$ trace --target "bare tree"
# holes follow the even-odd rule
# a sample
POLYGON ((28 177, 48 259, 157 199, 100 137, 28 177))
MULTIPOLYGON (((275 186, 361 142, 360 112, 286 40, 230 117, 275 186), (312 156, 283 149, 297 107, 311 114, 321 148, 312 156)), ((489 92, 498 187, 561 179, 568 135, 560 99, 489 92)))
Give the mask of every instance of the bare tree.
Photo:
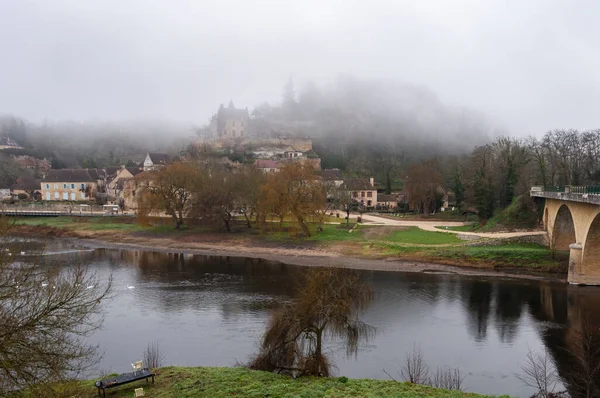
POLYGON ((265 209, 270 209, 270 213, 279 213, 282 221, 281 215, 288 213, 292 215, 296 220, 305 236, 310 236, 310 231, 307 224, 307 219, 318 217, 319 212, 325 208, 326 195, 324 186, 316 174, 314 168, 308 163, 293 162, 283 166, 281 171, 271 176, 261 191, 261 201, 265 209))
POLYGON ((545 348, 543 353, 536 352, 529 349, 527 354, 525 363, 521 365, 522 374, 517 374, 516 377, 529 387, 536 389, 536 397, 545 398, 552 397, 555 389, 560 380, 559 376, 553 361, 545 348))
POLYGON ((163 366, 164 359, 164 355, 161 350, 158 342, 154 341, 148 343, 142 354, 143 360, 144 365, 150 369, 158 368, 163 366))
POLYGON ((199 172, 193 189, 192 208, 191 215, 195 217, 215 218, 222 221, 227 231, 231 231, 231 223, 234 218, 235 211, 239 210, 235 198, 239 187, 240 175, 227 171, 222 166, 214 164, 206 164, 207 169, 199 172))
POLYGON ((414 384, 427 384, 430 382, 429 377, 429 368, 424 358, 421 348, 414 344, 412 352, 407 353, 405 357, 405 361, 400 371, 401 376, 407 381, 414 384))
POLYGON ((53 396, 50 390, 53 384, 83 375, 97 363, 97 347, 87 343, 84 338, 99 328, 103 321, 101 303, 108 297, 111 290, 111 278, 103 284, 82 265, 67 266, 62 269, 46 268, 21 259, 15 262, 15 258, 21 250, 31 251, 31 245, 27 243, 18 248, 9 238, 10 225, 5 218, 0 218, 0 326, 0 396, 6 396, 8 392, 26 388, 34 388, 38 396, 53 396))
POLYGON ((143 188, 141 194, 138 198, 138 205, 140 212, 163 211, 172 217, 174 228, 179 229, 184 222, 184 216, 186 215, 191 196, 191 190, 198 175, 198 170, 194 164, 190 163, 174 163, 161 170, 142 173, 135 177, 141 184, 143 188))
POLYGON ((461 373, 459 368, 442 367, 438 367, 436 371, 431 378, 430 385, 437 388, 441 388, 449 390, 463 391, 462 390, 465 377, 461 373))
POLYGON ((327 356, 323 351, 323 340, 326 335, 345 339, 347 355, 357 354, 359 342, 370 337, 375 332, 374 328, 360 321, 358 316, 372 301, 372 290, 361 282, 359 274, 353 271, 335 268, 308 269, 300 280, 299 288, 296 299, 273 312, 263 339, 260 352, 251 360, 249 367, 262 370, 295 373, 300 375, 329 376, 331 372, 331 364, 327 356))
POLYGON ((435 208, 436 198, 442 183, 442 178, 437 161, 433 160, 427 161, 412 165, 409 169, 408 176, 408 180, 406 185, 411 205, 420 210, 428 217, 435 208))
POLYGON ((235 202, 240 211, 244 215, 246 222, 246 226, 251 229, 252 226, 252 219, 258 212, 258 207, 260 191, 266 180, 266 177, 264 173, 254 167, 247 166, 237 172, 238 176, 235 192, 235 202))

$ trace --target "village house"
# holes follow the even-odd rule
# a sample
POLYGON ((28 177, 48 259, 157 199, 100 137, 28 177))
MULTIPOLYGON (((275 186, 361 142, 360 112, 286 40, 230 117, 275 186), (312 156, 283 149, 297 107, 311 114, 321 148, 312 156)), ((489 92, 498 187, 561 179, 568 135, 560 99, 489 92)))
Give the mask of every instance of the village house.
POLYGON ((374 207, 377 203, 377 190, 374 184, 374 178, 372 177, 368 179, 364 178, 351 178, 344 181, 343 188, 345 191, 349 192, 353 200, 367 207, 374 207))
POLYGON ((118 198, 119 204, 123 210, 128 210, 136 212, 138 208, 138 199, 143 190, 151 183, 145 178, 146 172, 142 172, 131 178, 125 178, 121 179, 117 182, 118 186, 119 194, 118 198))
POLYGON ((9 188, 0 188, 0 201, 4 201, 11 198, 11 189, 9 188))
MULTIPOLYGON (((107 184, 106 189, 108 195, 115 198, 119 197, 122 191, 123 183, 119 184, 120 181, 126 180, 134 177, 142 172, 139 168, 131 167, 125 167, 123 166, 113 173, 109 174, 110 178, 107 184)), ((106 172, 112 171, 107 168, 106 172)))
POLYGON ((42 180, 38 179, 19 177, 16 184, 13 185, 10 190, 12 196, 18 198, 24 198, 27 200, 33 200, 37 201, 42 200, 42 195, 40 191, 41 181, 42 180))
POLYGON ((378 194, 377 201, 377 207, 381 209, 391 210, 397 208, 399 203, 401 203, 401 198, 400 194, 395 194, 378 194))
POLYGON ((283 156, 286 159, 294 159, 305 156, 304 155, 304 153, 299 151, 295 151, 293 150, 291 151, 284 151, 283 156))
POLYGON ((265 173, 272 173, 277 172, 280 170, 280 166, 278 162, 273 160, 263 159, 259 159, 254 162, 254 166, 259 170, 265 173))
POLYGON ((332 183, 336 188, 338 188, 342 185, 344 181, 343 182, 342 174, 340 170, 336 168, 332 168, 334 169, 324 169, 322 173, 322 176, 324 181, 332 183))
POLYGON ((221 139, 222 138, 233 139, 246 137, 248 132, 249 118, 248 109, 236 109, 232 101, 231 101, 226 109, 221 103, 217 114, 212 117, 210 127, 213 137, 221 139))
POLYGON ((168 164, 170 159, 168 154, 164 153, 152 153, 148 152, 143 163, 143 171, 149 171, 158 170, 162 168, 168 164))
POLYGON ((19 144, 9 137, 7 136, 4 136, 0 137, 0 150, 7 149, 23 149, 23 147, 19 145, 19 144))
POLYGON ((89 201, 95 199, 96 192, 102 188, 102 174, 96 169, 51 169, 41 183, 42 200, 49 201, 58 201, 62 200, 79 201, 89 201))
POLYGON ((32 170, 36 170, 43 174, 47 173, 47 171, 51 169, 51 162, 46 159, 40 159, 27 155, 23 155, 21 156, 13 156, 14 161, 22 168, 24 168, 32 170))

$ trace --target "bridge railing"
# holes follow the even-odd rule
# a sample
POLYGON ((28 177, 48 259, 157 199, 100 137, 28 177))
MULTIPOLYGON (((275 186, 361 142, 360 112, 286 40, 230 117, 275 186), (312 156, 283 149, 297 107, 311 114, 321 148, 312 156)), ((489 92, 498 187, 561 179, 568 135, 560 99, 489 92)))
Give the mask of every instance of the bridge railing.
POLYGON ((581 194, 585 194, 600 195, 600 186, 571 186, 571 193, 581 194))
POLYGON ((572 186, 566 186, 535 186, 531 188, 531 192, 550 192, 569 193, 587 195, 600 195, 600 185, 578 186, 572 186))

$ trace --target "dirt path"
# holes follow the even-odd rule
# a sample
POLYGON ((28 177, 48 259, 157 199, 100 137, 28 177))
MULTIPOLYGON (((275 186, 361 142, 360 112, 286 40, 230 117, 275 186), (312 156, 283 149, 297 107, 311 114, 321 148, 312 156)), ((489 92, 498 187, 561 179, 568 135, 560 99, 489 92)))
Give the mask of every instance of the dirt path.
POLYGON ((459 231, 455 231, 448 229, 438 229, 437 226, 448 227, 463 226, 468 224, 461 222, 437 221, 405 220, 398 220, 367 214, 363 214, 362 219, 367 222, 379 225, 396 226, 414 226, 427 231, 443 232, 483 237, 488 238, 511 238, 523 236, 529 236, 542 235, 546 233, 545 231, 533 231, 511 232, 486 233, 459 231))

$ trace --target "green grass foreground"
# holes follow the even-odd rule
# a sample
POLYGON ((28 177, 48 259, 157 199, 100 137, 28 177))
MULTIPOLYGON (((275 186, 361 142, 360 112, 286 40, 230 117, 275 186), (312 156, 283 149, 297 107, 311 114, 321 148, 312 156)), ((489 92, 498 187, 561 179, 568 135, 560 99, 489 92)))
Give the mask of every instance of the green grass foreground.
MULTIPOLYGON (((263 398, 290 398, 294 397, 311 398, 331 398, 354 397, 366 398, 393 397, 411 398, 422 397, 440 398, 487 397, 482 395, 452 391, 388 380, 333 378, 318 378, 308 377, 296 379, 286 376, 260 371, 254 371, 239 367, 233 368, 201 367, 166 367, 157 370, 155 385, 141 381, 106 390, 106 397, 131 397, 135 388, 143 387, 147 396, 157 398, 190 398, 195 397, 217 398, 234 397, 263 398)), ((90 398, 98 396, 92 381, 82 382, 76 396, 90 398)))

